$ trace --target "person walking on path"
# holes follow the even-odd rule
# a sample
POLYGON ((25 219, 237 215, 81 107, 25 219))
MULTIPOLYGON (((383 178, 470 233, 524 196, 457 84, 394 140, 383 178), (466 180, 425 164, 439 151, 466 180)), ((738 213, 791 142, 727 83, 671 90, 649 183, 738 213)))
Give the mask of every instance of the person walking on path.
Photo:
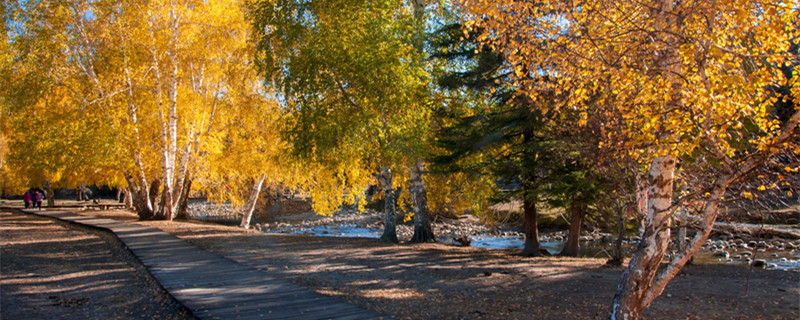
POLYGON ((30 208, 31 206, 32 197, 30 192, 28 191, 26 191, 23 196, 23 198, 24 204, 26 209, 30 208))
POLYGON ((38 191, 35 191, 34 198, 35 196, 36 206, 40 211, 43 198, 43 194, 38 191))

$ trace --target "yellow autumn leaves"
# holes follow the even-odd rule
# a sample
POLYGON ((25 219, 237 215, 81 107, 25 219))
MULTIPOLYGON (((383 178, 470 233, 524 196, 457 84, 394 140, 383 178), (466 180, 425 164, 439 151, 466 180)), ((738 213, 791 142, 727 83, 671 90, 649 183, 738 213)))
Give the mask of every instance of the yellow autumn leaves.
MULTIPOLYGON (((739 140, 747 139, 759 149, 772 146, 780 125, 772 116, 776 97, 770 89, 776 86, 791 86, 793 97, 800 97, 796 80, 790 84, 779 68, 796 60, 796 53, 790 52, 790 46, 797 41, 798 31, 797 5, 791 1, 740 1, 700 2, 690 7, 680 2, 673 11, 680 17, 665 25, 666 19, 646 10, 641 5, 624 1, 583 1, 579 7, 568 7, 561 1, 467 1, 459 2, 467 13, 465 24, 480 34, 480 40, 499 50, 511 64, 515 84, 520 85, 524 94, 536 97, 554 92, 569 106, 587 110, 608 110, 622 120, 625 143, 631 151, 641 148, 657 149, 641 162, 647 163, 652 157, 668 153, 683 155, 710 143, 730 157, 741 147, 739 140), (755 123, 758 132, 748 133, 746 138, 731 134, 742 130, 741 122, 755 123), (675 59, 668 61, 670 52, 674 52, 675 59), (540 81, 544 77, 551 77, 549 82, 540 81)), ((582 118, 576 125, 582 125, 587 121, 582 118)))

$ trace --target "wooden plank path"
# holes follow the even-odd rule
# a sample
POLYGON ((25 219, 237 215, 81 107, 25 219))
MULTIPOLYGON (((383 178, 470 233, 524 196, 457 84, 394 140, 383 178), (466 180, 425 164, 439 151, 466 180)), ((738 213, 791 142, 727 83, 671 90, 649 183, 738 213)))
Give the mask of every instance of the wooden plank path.
POLYGON ((190 310, 197 318, 204 319, 385 319, 391 318, 373 311, 330 297, 275 278, 269 274, 206 251, 159 229, 105 218, 78 215, 70 212, 37 210, 22 210, 26 212, 109 230, 115 234, 145 266, 157 281, 177 300, 190 310))

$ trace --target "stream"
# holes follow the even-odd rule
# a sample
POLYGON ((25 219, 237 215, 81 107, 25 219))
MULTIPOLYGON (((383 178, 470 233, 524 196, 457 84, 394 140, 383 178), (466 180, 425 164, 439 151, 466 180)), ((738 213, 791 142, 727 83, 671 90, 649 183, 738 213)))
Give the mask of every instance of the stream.
MULTIPOLYGON (((760 261, 756 265, 768 269, 792 271, 800 271, 800 251, 793 247, 800 247, 800 242, 795 241, 781 242, 777 245, 765 242, 754 251, 752 247, 736 245, 735 241, 709 240, 706 246, 696 253, 693 259, 694 263, 716 263, 738 265, 747 268, 752 261, 760 261)), ((360 227, 352 224, 331 224, 316 226, 288 226, 273 230, 264 230, 269 233, 300 234, 312 236, 335 237, 349 237, 379 239, 382 233, 382 229, 360 227)), ((472 247, 495 249, 522 249, 524 245, 524 238, 519 236, 509 236, 488 234, 470 236, 472 247)), ((610 257, 613 244, 599 240, 594 241, 582 241, 579 255, 583 257, 602 258, 610 257)), ((541 241, 540 246, 551 254, 556 256, 563 248, 567 241, 541 241)), ((624 241, 623 250, 628 257, 635 249, 636 241, 624 241)), ((441 237, 438 241, 445 244, 458 245, 452 238, 441 237)))
MULTIPOLYGON (((727 264, 748 267, 754 261, 756 266, 767 269, 793 271, 800 271, 800 240, 781 240, 745 241, 741 239, 723 237, 719 239, 708 239, 704 245, 693 257, 694 263, 708 263, 727 264)), ((290 218, 284 217, 279 221, 271 223, 255 223, 254 228, 269 233, 294 234, 328 237, 348 237, 378 239, 382 234, 382 216, 374 212, 370 214, 349 213, 337 214, 332 217, 323 217, 308 213, 297 215, 290 218)), ((471 247, 494 249, 522 249, 524 245, 524 236, 516 230, 491 230, 475 218, 437 222, 433 224, 438 243, 452 245, 461 245, 453 239, 464 234, 470 235, 471 247)), ((190 203, 190 218, 237 226, 239 222, 234 211, 227 205, 220 206, 202 202, 190 203)), ((581 237, 579 256, 594 258, 609 258, 613 250, 612 240, 616 237, 610 234, 593 233, 581 237)), ((540 232, 540 246, 552 255, 556 255, 565 247, 566 231, 540 232)), ((623 241, 623 255, 630 257, 638 244, 638 236, 632 236, 623 241)), ((400 224, 398 228, 398 236, 402 239, 409 239, 414 228, 400 224)))

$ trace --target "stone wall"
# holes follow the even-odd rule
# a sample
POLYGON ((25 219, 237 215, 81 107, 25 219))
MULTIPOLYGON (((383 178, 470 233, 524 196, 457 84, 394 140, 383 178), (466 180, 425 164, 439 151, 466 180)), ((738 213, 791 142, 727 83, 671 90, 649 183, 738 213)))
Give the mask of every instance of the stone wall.
POLYGON ((303 213, 312 211, 311 202, 311 198, 301 197, 277 197, 273 194, 262 193, 262 195, 258 201, 252 217, 251 223, 270 223, 275 217, 287 215, 303 213))

